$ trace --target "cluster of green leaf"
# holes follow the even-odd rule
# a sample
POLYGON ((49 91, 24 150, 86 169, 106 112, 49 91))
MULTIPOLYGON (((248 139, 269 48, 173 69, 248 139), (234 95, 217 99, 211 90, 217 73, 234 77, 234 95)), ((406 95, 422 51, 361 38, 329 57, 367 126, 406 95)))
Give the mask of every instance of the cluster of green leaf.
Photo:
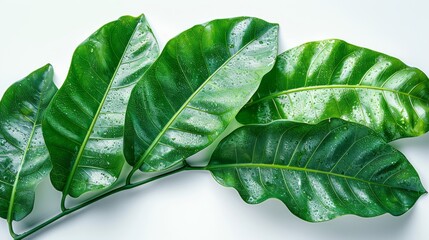
POLYGON ((143 14, 137 18, 126 16, 105 25, 94 33, 75 50, 68 75, 60 89, 53 84, 53 68, 48 64, 8 88, 0 103, 0 216, 8 221, 11 234, 15 239, 23 239, 60 218, 112 194, 141 185, 183 170, 209 170, 220 184, 235 188, 246 202, 254 204, 273 197, 281 200, 296 216, 311 222, 325 221, 347 214, 369 217, 387 213, 398 216, 408 211, 425 191, 414 168, 400 152, 388 144, 390 140, 421 135, 429 130, 429 80, 424 73, 392 57, 338 40, 329 40, 307 43, 278 55, 278 26, 250 16, 216 20, 190 28, 169 41, 160 54, 157 42, 143 14), (32 212, 37 184, 49 174, 53 186, 62 193, 61 213, 24 233, 15 234, 12 222, 21 220, 32 212), (205 167, 190 166, 186 159, 213 143, 235 118, 243 125, 221 141, 205 167), (96 195, 71 208, 66 205, 68 196, 76 198, 96 190, 96 195), (118 180, 126 164, 132 166, 125 181, 118 180), (132 181, 138 170, 143 171, 143 178, 132 181))

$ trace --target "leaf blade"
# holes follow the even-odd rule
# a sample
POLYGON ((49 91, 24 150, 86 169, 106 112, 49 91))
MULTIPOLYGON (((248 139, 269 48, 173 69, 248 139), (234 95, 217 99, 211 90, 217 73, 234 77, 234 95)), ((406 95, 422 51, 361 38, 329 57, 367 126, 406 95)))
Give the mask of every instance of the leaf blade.
POLYGON ((53 69, 50 64, 36 70, 23 79, 12 85, 5 93, 0 103, 0 171, 2 178, 0 182, 0 217, 7 218, 9 222, 14 220, 19 221, 25 217, 32 211, 34 202, 35 193, 35 189, 42 179, 47 176, 51 168, 48 151, 45 145, 41 132, 41 120, 48 104, 56 93, 57 89, 53 81, 53 69))
POLYGON ((242 18, 216 20, 202 25, 195 26, 169 41, 158 59, 145 75, 133 91, 127 111, 125 133, 125 153, 128 163, 143 171, 160 171, 183 163, 184 159, 202 149, 215 139, 231 120, 231 116, 235 115, 238 109, 259 84, 260 78, 273 66, 273 53, 277 51, 277 25, 267 23, 259 19, 242 17, 242 18), (237 79, 231 79, 231 75, 238 76, 239 72, 243 75, 237 79), (246 60, 251 66, 246 66, 238 59, 246 60), (233 90, 221 91, 228 87, 233 90), (242 92, 237 91, 238 87, 242 87, 242 92))
POLYGON ((54 166, 50 176, 55 188, 73 197, 77 197, 86 192, 105 188, 113 184, 117 179, 125 162, 122 151, 123 124, 125 112, 131 90, 158 55, 158 46, 155 38, 144 16, 144 14, 137 18, 126 16, 105 25, 95 32, 76 49, 68 76, 64 84, 50 106, 44 122, 44 132, 52 157, 54 166))
POLYGON ((371 50, 352 45, 340 40, 327 40, 323 41, 307 43, 279 55, 276 65, 270 73, 266 75, 257 93, 250 102, 237 116, 237 120, 243 124, 256 123, 266 123, 279 119, 285 119, 309 123, 316 123, 327 118, 340 118, 365 125, 379 132, 388 140, 421 135, 429 130, 429 110, 428 99, 429 81, 426 75, 418 69, 407 66, 397 59, 371 50))
POLYGON ((267 125, 251 125, 238 129, 220 143, 206 169, 212 172, 215 179, 222 185, 235 188, 246 203, 257 204, 271 198, 279 199, 297 216, 307 221, 315 222, 326 221, 347 214, 352 214, 364 217, 372 217, 387 213, 398 215, 405 213, 425 191, 415 170, 402 154, 389 145, 373 131, 363 126, 337 119, 313 125, 293 122, 277 121, 267 125))

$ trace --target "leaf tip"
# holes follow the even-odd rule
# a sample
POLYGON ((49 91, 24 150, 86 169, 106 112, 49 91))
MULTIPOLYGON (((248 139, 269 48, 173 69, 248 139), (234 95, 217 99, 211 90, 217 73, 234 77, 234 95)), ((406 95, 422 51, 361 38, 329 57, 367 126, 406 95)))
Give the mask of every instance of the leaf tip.
POLYGON ((49 63, 46 64, 34 72, 38 72, 42 74, 47 78, 49 79, 53 78, 54 71, 53 66, 49 63))

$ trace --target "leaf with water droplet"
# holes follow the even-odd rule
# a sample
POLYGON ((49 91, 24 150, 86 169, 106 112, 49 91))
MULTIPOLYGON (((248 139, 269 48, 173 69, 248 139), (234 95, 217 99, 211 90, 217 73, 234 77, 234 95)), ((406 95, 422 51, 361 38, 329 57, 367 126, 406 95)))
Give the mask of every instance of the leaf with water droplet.
POLYGON ((125 161, 122 150, 123 127, 126 108, 131 90, 157 57, 159 53, 157 42, 144 16, 136 17, 125 16, 103 26, 77 47, 74 53, 68 76, 50 105, 43 123, 43 131, 53 164, 51 175, 51 181, 56 189, 63 192, 63 197, 69 195, 73 197, 77 197, 86 192, 105 188, 114 183, 119 176, 125 161), (99 178, 101 173, 106 174, 106 178, 99 178))
POLYGON ((248 101, 260 83, 262 76, 272 69, 277 53, 278 25, 269 23, 256 18, 245 17, 222 19, 195 26, 185 31, 168 42, 160 56, 132 91, 126 115, 124 141, 124 153, 129 164, 134 165, 134 172, 138 169, 148 172, 159 171, 174 167, 182 164, 186 158, 208 146, 223 132, 242 106, 248 101), (270 42, 269 45, 260 45, 259 41, 270 42))
POLYGON ((45 145, 41 132, 41 122, 46 109, 57 90, 56 86, 53 82, 53 67, 49 64, 33 72, 23 79, 9 87, 0 101, 0 176, 2 176, 0 182, 0 217, 18 221, 24 218, 32 211, 35 195, 35 189, 42 179, 47 176, 51 168, 48 151, 45 145), (23 109, 19 106, 25 106, 23 109))
POLYGON ((421 183, 417 172, 402 154, 387 143, 374 131, 362 125, 337 119, 323 121, 315 125, 280 120, 266 125, 251 125, 239 128, 222 140, 213 154, 206 169, 212 172, 213 176, 220 184, 237 189, 244 201, 253 204, 260 203, 270 198, 276 198, 285 203, 292 213, 307 221, 315 222, 326 221, 342 215, 351 214, 366 217, 372 217, 387 213, 394 215, 401 215, 410 209, 421 195, 426 192, 421 183))
POLYGON ((289 50, 279 55, 273 70, 264 77, 258 90, 251 100, 240 112, 237 116, 237 120, 242 124, 259 123, 267 123, 278 119, 282 119, 310 123, 314 123, 333 117, 362 124, 373 129, 390 141, 395 139, 421 135, 429 130, 429 79, 422 71, 406 65, 396 58, 364 48, 352 45, 340 40, 327 40, 318 42, 311 42, 289 50))

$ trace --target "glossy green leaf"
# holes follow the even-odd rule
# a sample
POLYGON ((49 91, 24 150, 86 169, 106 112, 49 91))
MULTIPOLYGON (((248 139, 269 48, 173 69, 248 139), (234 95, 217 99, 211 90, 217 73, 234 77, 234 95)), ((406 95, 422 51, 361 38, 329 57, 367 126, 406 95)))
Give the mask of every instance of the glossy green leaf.
POLYGON ((182 164, 184 159, 206 147, 216 139, 233 119, 241 107, 248 101, 259 85, 262 77, 273 67, 277 51, 278 25, 269 23, 259 19, 247 17, 216 20, 201 25, 197 25, 186 31, 169 41, 160 56, 133 90, 129 103, 126 116, 125 127, 124 153, 128 162, 134 166, 134 171, 139 168, 144 172, 158 171, 182 164))
POLYGON ((370 217, 388 213, 395 215, 401 215, 411 208, 416 201, 425 191, 415 170, 403 155, 385 142, 378 134, 365 126, 336 119, 322 121, 319 125, 282 121, 276 121, 267 125, 249 125, 238 129, 222 141, 213 154, 211 161, 206 168, 212 172, 216 180, 222 185, 236 188, 246 203, 256 204, 270 198, 278 198, 297 216, 307 221, 316 222, 329 220, 341 215, 350 214, 366 217, 370 217))
POLYGON ((338 118, 363 124, 382 134, 388 141, 400 138, 421 135, 429 130, 429 81, 426 75, 418 69, 407 66, 397 59, 374 51, 351 45, 341 40, 324 40, 326 41, 308 43, 290 50, 278 56, 276 65, 270 73, 263 79, 260 87, 252 99, 237 116, 237 120, 243 124, 256 123, 267 123, 277 119, 285 119, 309 123, 316 123, 324 119, 333 118, 338 118))
POLYGON ((57 90, 56 86, 53 82, 53 69, 51 65, 46 65, 11 86, 5 93, 0 103, 0 217, 18 221, 24 218, 32 211, 35 197, 35 190, 40 181, 48 174, 51 168, 48 151, 44 142, 42 134, 41 123, 42 117, 47 107, 57 90))
POLYGON ((48 108, 43 124, 43 131, 53 164, 51 175, 51 180, 55 188, 73 197, 77 197, 88 191, 105 188, 111 185, 117 180, 125 161, 122 150, 123 146, 123 127, 126 108, 131 90, 144 73, 157 57, 159 52, 156 40, 143 14, 137 18, 126 16, 103 26, 82 43, 75 51, 67 78, 48 108))

